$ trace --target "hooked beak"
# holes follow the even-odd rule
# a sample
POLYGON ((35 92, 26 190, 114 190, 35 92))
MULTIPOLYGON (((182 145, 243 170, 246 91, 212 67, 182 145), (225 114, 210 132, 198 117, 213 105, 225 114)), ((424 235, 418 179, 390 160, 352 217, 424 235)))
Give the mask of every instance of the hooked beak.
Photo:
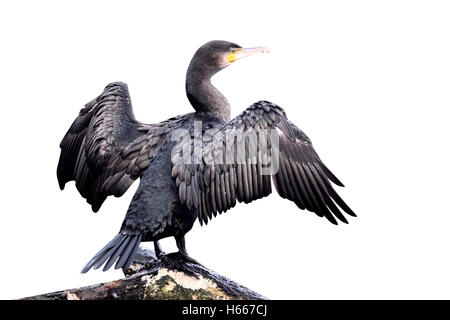
POLYGON ((270 52, 269 48, 264 46, 264 47, 244 48, 232 48, 227 58, 228 62, 233 62, 239 59, 253 55, 260 53, 268 53, 270 52))

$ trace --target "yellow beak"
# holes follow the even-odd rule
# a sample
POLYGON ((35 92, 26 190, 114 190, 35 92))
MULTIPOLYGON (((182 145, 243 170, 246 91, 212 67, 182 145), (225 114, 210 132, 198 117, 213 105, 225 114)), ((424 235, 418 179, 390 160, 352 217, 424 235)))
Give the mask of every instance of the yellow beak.
POLYGON ((252 48, 232 48, 228 56, 227 57, 228 62, 233 62, 239 59, 253 55, 260 53, 269 53, 270 51, 268 47, 256 47, 252 48))

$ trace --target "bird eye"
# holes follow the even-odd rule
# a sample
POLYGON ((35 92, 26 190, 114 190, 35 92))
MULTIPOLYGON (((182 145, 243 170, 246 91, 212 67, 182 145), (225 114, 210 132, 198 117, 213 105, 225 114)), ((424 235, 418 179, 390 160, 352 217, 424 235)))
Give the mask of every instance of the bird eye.
POLYGON ((235 49, 231 49, 231 53, 235 54, 233 53, 235 53, 235 49))

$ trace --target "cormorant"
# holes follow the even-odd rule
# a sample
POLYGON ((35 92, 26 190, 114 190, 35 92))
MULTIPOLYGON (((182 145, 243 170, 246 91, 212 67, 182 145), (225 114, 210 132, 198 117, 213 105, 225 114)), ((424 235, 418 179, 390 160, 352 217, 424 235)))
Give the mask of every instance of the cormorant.
POLYGON ((109 195, 120 197, 136 179, 141 178, 139 186, 131 202, 119 233, 87 263, 82 272, 86 272, 92 267, 96 270, 106 262, 103 271, 107 270, 115 263, 115 268, 128 268, 132 262, 140 243, 144 241, 153 241, 158 258, 163 254, 157 241, 173 235, 182 258, 195 262, 186 252, 184 236, 192 227, 197 218, 201 224, 236 205, 236 201, 247 203, 270 195, 272 181, 281 197, 293 201, 299 208, 309 210, 337 225, 336 218, 343 222, 348 222, 338 207, 351 216, 355 215, 333 188, 331 182, 339 186, 344 186, 322 162, 313 147, 309 138, 287 118, 284 110, 275 104, 267 101, 257 101, 230 122, 230 106, 227 100, 211 83, 211 77, 240 58, 267 51, 265 47, 243 48, 234 43, 223 41, 211 41, 200 47, 194 55, 187 70, 186 81, 186 94, 195 112, 175 117, 157 124, 144 124, 137 121, 133 114, 127 84, 119 82, 108 84, 100 96, 85 105, 62 140, 57 175, 60 188, 64 189, 65 183, 74 179, 78 190, 96 213, 109 195))

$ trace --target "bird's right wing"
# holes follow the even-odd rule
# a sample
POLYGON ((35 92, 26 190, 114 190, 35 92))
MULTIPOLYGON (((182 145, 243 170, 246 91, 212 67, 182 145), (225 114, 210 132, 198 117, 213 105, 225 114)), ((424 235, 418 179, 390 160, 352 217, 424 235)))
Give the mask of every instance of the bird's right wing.
POLYGON ((62 140, 60 146, 61 152, 57 170, 57 175, 60 188, 64 189, 65 183, 75 179, 77 189, 92 207, 93 211, 97 212, 108 195, 121 196, 136 179, 140 177, 165 143, 165 136, 168 129, 168 124, 144 125, 136 121, 133 112, 127 86, 125 83, 116 82, 108 85, 100 96, 85 105, 62 140))
POLYGON ((236 201, 247 203, 271 194, 271 177, 280 196, 291 200, 301 209, 305 209, 327 219, 337 225, 335 217, 344 222, 348 222, 338 207, 351 216, 355 215, 335 191, 330 182, 340 186, 344 186, 323 163, 315 151, 308 137, 286 118, 284 110, 272 103, 262 100, 252 105, 213 136, 212 140, 201 152, 198 157, 194 156, 188 164, 183 157, 183 144, 178 144, 174 150, 172 160, 173 164, 172 176, 176 181, 181 202, 191 209, 196 209, 200 223, 207 223, 210 218, 235 206, 236 201))

